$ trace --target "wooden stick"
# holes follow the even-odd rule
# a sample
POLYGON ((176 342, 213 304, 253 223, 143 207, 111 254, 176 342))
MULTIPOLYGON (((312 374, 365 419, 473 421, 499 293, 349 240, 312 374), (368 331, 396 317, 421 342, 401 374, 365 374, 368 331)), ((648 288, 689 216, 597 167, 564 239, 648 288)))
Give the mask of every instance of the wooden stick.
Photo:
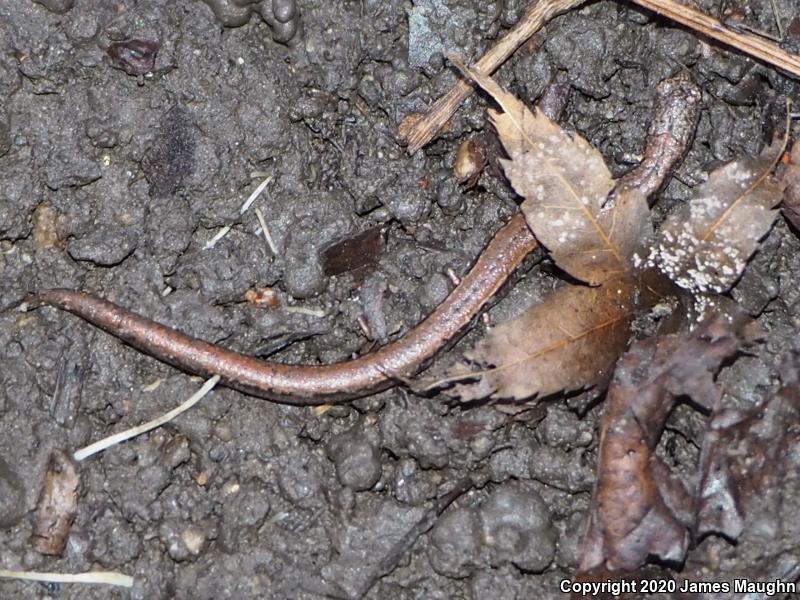
MULTIPOLYGON (((734 32, 725 27, 717 20, 696 10, 682 5, 672 0, 629 0, 635 4, 650 10, 763 61, 795 77, 800 77, 800 57, 785 51, 773 43, 752 34, 734 32)), ((583 3, 586 0, 535 0, 526 10, 525 14, 515 26, 475 63, 473 68, 485 74, 491 74, 520 46, 552 18, 583 3)), ((408 145, 408 152, 412 154, 430 142, 456 111, 461 102, 472 93, 473 88, 469 82, 461 80, 444 95, 423 115, 413 115, 406 118, 399 126, 399 135, 408 145)))
MULTIPOLYGON (((524 43, 550 19, 581 4, 587 0, 542 0, 530 4, 523 16, 514 27, 476 62, 473 68, 487 75, 492 73, 510 57, 516 49, 524 43)), ((399 125, 399 133, 407 144, 409 153, 413 153, 427 144, 447 122, 460 104, 464 100, 473 92, 472 84, 461 79, 454 87, 437 101, 425 115, 419 118, 408 117, 399 125)))
POLYGON ((648 9, 714 39, 739 50, 795 77, 800 77, 800 56, 788 53, 777 45, 751 33, 743 33, 735 32, 727 28, 714 18, 694 9, 680 4, 673 0, 630 0, 635 4, 648 9))

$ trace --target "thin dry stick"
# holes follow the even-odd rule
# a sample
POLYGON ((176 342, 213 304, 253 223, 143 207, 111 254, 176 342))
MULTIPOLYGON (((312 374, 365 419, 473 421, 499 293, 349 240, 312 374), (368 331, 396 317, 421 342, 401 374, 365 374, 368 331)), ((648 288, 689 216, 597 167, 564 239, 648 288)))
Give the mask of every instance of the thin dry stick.
POLYGON ((6 578, 35 581, 58 583, 80 583, 103 584, 131 588, 134 584, 133 578, 124 574, 115 572, 90 572, 75 574, 41 572, 21 571, 0 569, 0 578, 6 578))
POLYGON ((775 0, 770 0, 773 14, 775 20, 779 35, 780 40, 783 40, 784 34, 780 16, 777 8, 775 0))
POLYGON ((79 462, 114 445, 118 444, 167 423, 193 406, 210 392, 220 380, 220 375, 214 375, 194 394, 179 406, 165 414, 151 421, 105 438, 77 451, 73 455, 74 460, 79 462))
POLYGON ((686 26, 716 40, 740 50, 796 77, 800 77, 800 56, 789 53, 772 43, 756 35, 731 31, 715 19, 701 12, 678 3, 673 0, 630 0, 632 2, 686 26))
MULTIPOLYGON (((629 0, 633 3, 662 15, 714 39, 738 49, 796 77, 800 77, 800 58, 753 34, 732 32, 715 19, 671 0, 629 0)), ((522 18, 505 36, 474 64, 473 68, 485 74, 491 74, 520 46, 552 18, 583 3, 586 0, 539 0, 531 4, 522 18)), ((426 114, 407 118, 399 127, 399 134, 407 144, 409 153, 413 153, 427 144, 449 120, 458 107, 473 91, 471 84, 461 79, 453 88, 439 99, 426 114)))
MULTIPOLYGON (((523 44, 547 22, 555 16, 581 4, 587 0, 543 0, 531 4, 516 25, 475 63, 474 68, 485 74, 491 74, 511 56, 517 48, 523 44)), ((473 89, 469 82, 461 80, 447 93, 439 99, 423 117, 407 119, 400 125, 399 132, 408 145, 408 151, 412 153, 426 145, 447 122, 460 104, 464 100, 472 93, 473 89)))

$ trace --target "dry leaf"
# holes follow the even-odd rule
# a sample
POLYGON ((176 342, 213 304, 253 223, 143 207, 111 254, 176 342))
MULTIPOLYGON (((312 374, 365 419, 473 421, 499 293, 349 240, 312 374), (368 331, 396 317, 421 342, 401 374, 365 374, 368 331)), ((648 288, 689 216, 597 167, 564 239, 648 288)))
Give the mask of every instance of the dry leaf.
POLYGON ((692 199, 669 217, 661 227, 647 262, 656 266, 682 287, 695 293, 710 292, 722 293, 728 291, 738 279, 762 238, 768 233, 778 214, 773 208, 781 201, 781 188, 772 181, 770 175, 779 147, 774 145, 765 150, 759 158, 736 160, 712 172, 707 181, 698 187, 692 199))
POLYGON ((349 272, 362 270, 362 274, 376 265, 379 261, 385 245, 385 231, 383 227, 377 226, 360 233, 343 238, 325 247, 320 253, 320 257, 323 273, 327 276, 334 276, 349 272))
POLYGON ((618 198, 609 201, 608 197, 615 183, 600 153, 578 135, 571 136, 539 111, 531 111, 519 100, 505 91, 489 77, 471 70, 456 62, 463 71, 489 93, 504 111, 489 110, 489 114, 510 159, 501 161, 506 174, 516 191, 525 198, 522 208, 529 226, 538 240, 550 253, 556 264, 577 279, 596 285, 629 270, 629 260, 650 231, 646 198, 636 189, 621 190, 618 198))
MULTIPOLYGON (((698 514, 695 535, 699 545, 690 553, 681 576, 694 581, 725 581, 772 582, 794 582, 800 578, 800 557, 795 547, 800 535, 800 523, 797 518, 800 506, 800 354, 795 350, 785 357, 780 372, 782 389, 770 399, 751 403, 752 398, 740 398, 730 403, 732 407, 715 411, 705 437, 699 467, 701 478, 697 499, 698 514)), ((746 598, 796 597, 796 594, 760 593, 751 587, 734 596, 739 600, 746 598)))
POLYGON ((488 397, 519 400, 586 388, 604 382, 627 343, 628 329, 635 307, 636 290, 630 259, 650 232, 647 200, 638 189, 626 188, 608 200, 615 183, 601 155, 579 136, 570 136, 539 111, 533 112, 488 77, 457 64, 495 99, 504 112, 490 111, 490 115, 510 160, 501 161, 508 179, 525 200, 522 206, 528 225, 559 266, 573 276, 599 288, 578 286, 562 288, 518 318, 497 327, 465 357, 483 370, 474 371, 463 365, 452 371, 448 380, 472 378, 478 381, 456 385, 452 393, 467 401, 488 397))
POLYGON ((796 536, 796 524, 788 523, 784 535, 777 516, 787 511, 800 489, 800 383, 800 354, 787 356, 781 369, 782 389, 772 398, 748 410, 734 409, 719 410, 714 413, 705 438, 700 462, 701 480, 698 496, 698 514, 697 535, 702 536, 708 533, 721 534, 732 540, 739 540, 742 535, 749 540, 760 538, 766 541, 779 538, 796 536))
POLYGON ((693 516, 693 501, 684 488, 655 453, 665 422, 678 397, 689 396, 696 402, 710 408, 716 404, 720 394, 713 377, 723 361, 737 352, 743 341, 738 332, 744 319, 738 315, 732 324, 728 318, 719 317, 700 326, 693 333, 652 338, 637 343, 619 360, 607 398, 601 422, 597 480, 592 500, 589 527, 582 550, 581 571, 606 570, 635 570, 651 555, 667 561, 682 561, 689 542, 688 528, 693 516))
POLYGON ((451 392, 466 401, 488 397, 521 399, 552 394, 565 390, 575 390, 600 383, 609 376, 616 360, 627 344, 629 324, 634 310, 635 286, 630 278, 620 278, 599 287, 568 286, 558 289, 543 302, 530 308, 519 317, 498 325, 465 356, 472 363, 491 368, 472 373, 463 365, 452 373, 457 377, 468 373, 479 378, 475 383, 463 383, 456 386, 451 392))

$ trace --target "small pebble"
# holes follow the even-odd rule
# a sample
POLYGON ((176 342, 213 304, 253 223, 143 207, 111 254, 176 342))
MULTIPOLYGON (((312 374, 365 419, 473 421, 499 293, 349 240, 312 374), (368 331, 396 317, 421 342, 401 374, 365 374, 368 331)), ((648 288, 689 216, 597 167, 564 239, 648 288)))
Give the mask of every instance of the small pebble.
POLYGON ((548 567, 555 555, 557 538, 547 506, 539 494, 516 483, 508 483, 495 490, 480 509, 483 545, 490 550, 490 563, 496 567, 511 563, 524 571, 541 572, 548 567))
POLYGON ((467 508, 460 508, 448 512, 442 516, 431 534, 431 540, 432 544, 428 552, 432 568, 441 575, 454 578, 461 578, 468 577, 474 569, 478 560, 480 544, 480 523, 474 511, 467 508))
POLYGON ((361 431, 351 430, 333 438, 329 446, 328 454, 335 465, 337 476, 341 484, 356 491, 364 491, 373 487, 379 480, 382 472, 379 448, 361 431))

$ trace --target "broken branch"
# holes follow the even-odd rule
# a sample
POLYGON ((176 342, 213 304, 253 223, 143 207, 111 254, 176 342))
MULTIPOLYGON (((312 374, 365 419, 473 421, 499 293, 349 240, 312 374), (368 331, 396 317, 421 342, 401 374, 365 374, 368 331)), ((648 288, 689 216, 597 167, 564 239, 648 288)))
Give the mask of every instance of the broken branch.
POLYGON ((717 20, 699 11, 678 3, 673 0, 630 0, 634 3, 732 47, 769 64, 796 77, 800 77, 800 57, 787 52, 775 44, 753 34, 733 31, 726 27, 717 20))
MULTIPOLYGON (((787 52, 775 44, 752 34, 731 31, 717 20, 699 11, 687 7, 671 0, 629 0, 634 4, 645 8, 767 63, 795 77, 800 77, 800 57, 787 52)), ((518 23, 473 65, 473 69, 489 76, 501 65, 528 39, 552 18, 582 4, 585 0, 542 0, 532 2, 518 23)), ((399 135, 407 144, 408 152, 412 154, 430 142, 456 111, 459 105, 474 91, 468 82, 461 80, 444 95, 422 116, 407 117, 399 126, 399 135)))
MULTIPOLYGON (((552 18, 583 3, 586 0, 545 0, 541 2, 532 2, 516 25, 475 63, 474 69, 488 75, 492 73, 510 57, 515 51, 552 18)), ((462 80, 453 86, 450 91, 440 98, 422 118, 407 118, 400 124, 399 131, 401 138, 407 143, 408 151, 412 154, 430 142, 455 112, 460 104, 473 92, 473 88, 469 82, 462 80)))

